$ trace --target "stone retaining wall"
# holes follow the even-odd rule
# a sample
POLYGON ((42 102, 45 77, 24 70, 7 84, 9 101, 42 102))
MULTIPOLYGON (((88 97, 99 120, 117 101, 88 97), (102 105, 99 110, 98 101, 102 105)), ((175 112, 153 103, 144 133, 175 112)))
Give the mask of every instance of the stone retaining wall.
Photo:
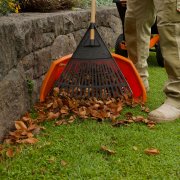
MULTIPOLYGON (((83 35, 89 25, 90 11, 86 10, 80 10, 76 11, 64 11, 49 13, 34 13, 12 14, 8 16, 0 17, 0 141, 8 130, 13 127, 14 121, 18 119, 23 114, 30 109, 31 101, 34 103, 37 102, 43 78, 53 60, 73 52, 83 35), (33 87, 32 96, 27 92, 33 87)), ((113 48, 118 35, 122 32, 122 28, 118 13, 115 7, 97 9, 97 15, 96 17, 98 29, 108 48, 113 48)))

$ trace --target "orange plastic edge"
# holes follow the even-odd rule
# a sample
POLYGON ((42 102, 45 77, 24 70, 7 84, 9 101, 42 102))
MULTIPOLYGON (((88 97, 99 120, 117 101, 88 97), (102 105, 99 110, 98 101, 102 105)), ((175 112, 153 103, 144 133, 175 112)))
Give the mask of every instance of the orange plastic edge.
POLYGON ((130 82, 128 77, 132 76, 133 74, 135 81, 136 79, 137 86, 140 90, 142 92, 140 92, 142 100, 142 102, 146 103, 145 102, 147 101, 147 97, 146 90, 143 83, 141 78, 137 70, 132 62, 132 61, 125 57, 114 53, 112 53, 113 58, 115 59, 117 63, 120 62, 122 63, 121 67, 119 64, 119 66, 120 68, 125 77, 131 88, 133 88, 133 86, 131 82, 130 82), (123 69, 123 64, 124 62, 128 68, 129 66, 130 71, 128 72, 131 73, 125 76, 126 69, 123 69))
MULTIPOLYGON (((155 45, 159 40, 159 35, 157 35, 159 34, 155 35, 150 39, 150 43, 149 48, 151 48, 155 46, 155 45)), ((127 50, 126 45, 123 41, 121 44, 120 42, 119 48, 123 50, 127 50)))
POLYGON ((45 79, 43 81, 40 92, 40 102, 46 101, 45 100, 46 97, 53 87, 55 82, 57 79, 60 73, 61 70, 62 72, 64 68, 63 66, 63 62, 65 65, 65 61, 66 62, 71 58, 72 54, 68 54, 70 55, 63 56, 63 57, 52 62, 50 67, 48 71, 45 76, 45 79), (62 67, 59 67, 61 63, 62 63, 62 67))
POLYGON ((150 47, 148 48, 151 48, 155 46, 155 45, 159 40, 159 35, 155 35, 151 38, 150 43, 150 47))
MULTIPOLYGON (((45 78, 42 84, 40 92, 40 102, 46 101, 45 100, 46 97, 52 89, 56 80, 57 80, 59 76, 62 72, 66 63, 67 63, 70 58, 71 58, 72 54, 70 54, 52 62, 49 70, 45 76, 45 78)), ((127 67, 131 70, 130 74, 126 76, 129 76, 134 75, 136 79, 138 84, 137 86, 140 88, 141 92, 140 92, 141 94, 142 102, 146 102, 146 91, 143 84, 141 79, 135 67, 132 62, 128 59, 122 56, 112 53, 113 58, 118 61, 120 62, 121 60, 121 64, 125 63, 127 67)), ((124 72, 126 71, 125 69, 124 72)))

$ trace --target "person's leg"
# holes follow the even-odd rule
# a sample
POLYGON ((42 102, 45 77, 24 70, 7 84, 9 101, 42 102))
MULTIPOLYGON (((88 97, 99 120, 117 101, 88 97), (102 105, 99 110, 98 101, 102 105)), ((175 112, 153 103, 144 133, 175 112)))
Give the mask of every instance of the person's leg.
POLYGON ((153 111, 149 114, 149 119, 155 120, 160 122, 161 121, 167 121, 176 120, 174 119, 180 118, 180 12, 177 11, 177 4, 179 0, 154 0, 154 4, 156 8, 157 14, 157 21, 158 29, 160 37, 160 44, 163 57, 164 58, 166 71, 168 75, 168 79, 165 85, 164 91, 167 97, 164 104, 159 108, 153 111))
POLYGON ((151 27, 155 21, 155 11, 154 7, 153 0, 128 0, 127 3, 127 9, 125 19, 125 37, 128 53, 129 59, 131 59, 132 60, 140 75, 143 81, 145 87, 147 91, 149 90, 148 75, 149 77, 148 72, 147 67, 148 69, 147 59, 149 55, 149 47, 151 32, 151 27))

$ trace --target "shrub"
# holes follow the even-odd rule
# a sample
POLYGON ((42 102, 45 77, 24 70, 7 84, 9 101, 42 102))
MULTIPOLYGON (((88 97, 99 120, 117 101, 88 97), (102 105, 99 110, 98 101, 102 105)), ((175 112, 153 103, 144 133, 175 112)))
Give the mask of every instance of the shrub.
POLYGON ((20 3, 22 11, 30 11, 47 12, 57 10, 71 9, 75 4, 76 3, 75 0, 21 0, 21 3, 20 3))
MULTIPOLYGON (((56 10, 72 9, 73 7, 77 7, 82 8, 89 7, 91 5, 91 1, 85 0, 20 0, 21 3, 20 3, 22 11, 27 12, 29 11, 34 12, 48 12, 56 10)), ((97 6, 108 5, 113 5, 112 0, 97 0, 97 6)))
POLYGON ((1 15, 5 15, 11 12, 13 12, 18 13, 20 9, 20 7, 17 0, 0 0, 0 13, 1 15))

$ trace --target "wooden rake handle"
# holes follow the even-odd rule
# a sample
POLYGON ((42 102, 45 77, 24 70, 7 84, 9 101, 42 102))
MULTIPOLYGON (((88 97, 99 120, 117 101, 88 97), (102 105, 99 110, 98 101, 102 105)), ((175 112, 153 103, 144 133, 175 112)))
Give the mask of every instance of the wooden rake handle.
MULTIPOLYGON (((94 24, 95 24, 95 20, 96 10, 96 0, 91 0, 91 23, 94 24)), ((90 40, 94 40, 95 38, 95 32, 93 27, 90 31, 90 40)))

